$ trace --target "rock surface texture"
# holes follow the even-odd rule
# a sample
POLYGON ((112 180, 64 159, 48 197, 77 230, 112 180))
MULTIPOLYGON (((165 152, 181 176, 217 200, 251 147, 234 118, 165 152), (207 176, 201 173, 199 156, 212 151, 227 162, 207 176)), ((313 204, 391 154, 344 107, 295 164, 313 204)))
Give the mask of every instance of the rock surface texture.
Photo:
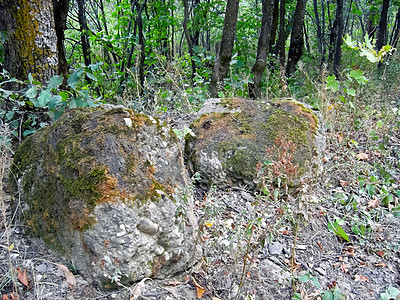
POLYGON ((30 234, 40 237, 49 245, 60 252, 74 263, 82 273, 92 278, 106 288, 112 288, 115 280, 128 284, 146 277, 164 278, 185 270, 196 262, 196 249, 194 241, 195 223, 192 216, 190 196, 183 201, 186 178, 182 155, 176 136, 170 128, 156 119, 121 108, 108 109, 102 108, 74 109, 64 114, 57 122, 26 139, 15 154, 12 170, 12 191, 20 194, 21 206, 16 199, 13 206, 19 210, 30 234))
POLYGON ((266 147, 275 147, 277 139, 292 141, 296 147, 293 153, 293 163, 298 165, 296 176, 293 181, 293 185, 298 185, 303 176, 316 176, 321 170, 322 164, 321 160, 325 146, 325 138, 321 131, 320 121, 316 115, 311 109, 300 103, 291 99, 283 99, 270 102, 259 102, 235 98, 226 99, 209 99, 199 112, 199 118, 192 123, 191 127, 196 136, 192 137, 187 136, 185 150, 188 166, 191 173, 199 172, 201 177, 200 183, 204 187, 208 187, 212 184, 219 186, 246 185, 251 188, 255 187, 254 180, 257 175, 256 165, 265 161, 266 157, 266 147))

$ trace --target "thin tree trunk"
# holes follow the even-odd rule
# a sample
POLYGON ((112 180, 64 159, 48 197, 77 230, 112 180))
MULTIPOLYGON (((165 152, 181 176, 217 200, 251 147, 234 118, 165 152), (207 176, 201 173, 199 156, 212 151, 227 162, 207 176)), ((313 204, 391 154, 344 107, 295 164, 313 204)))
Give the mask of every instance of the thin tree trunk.
POLYGON ((387 24, 388 14, 389 4, 389 0, 383 0, 382 8, 381 13, 381 17, 377 33, 376 48, 379 51, 386 43, 387 45, 387 24))
POLYGON ((341 58, 341 47, 343 43, 343 29, 344 25, 343 14, 343 0, 336 0, 336 15, 337 29, 337 33, 335 45, 335 51, 333 69, 334 74, 338 77, 339 77, 339 70, 341 58))
POLYGON ((275 45, 279 21, 279 0, 274 0, 274 6, 272 24, 271 35, 269 45, 269 51, 270 53, 274 52, 273 46, 275 45))
POLYGON ((239 0, 228 0, 227 3, 223 29, 221 45, 219 50, 219 54, 214 65, 212 72, 211 81, 209 86, 209 90, 212 97, 218 97, 218 93, 224 90, 224 80, 227 76, 228 71, 232 56, 234 41, 236 30, 236 26, 239 7, 239 0))
POLYGON ((55 29, 57 38, 57 47, 59 64, 58 65, 58 74, 63 76, 64 78, 62 86, 65 90, 67 82, 68 66, 66 58, 65 47, 64 40, 65 42, 65 35, 66 23, 69 7, 69 0, 52 0, 53 4, 54 14, 55 29))
POLYGON ((138 13, 137 19, 136 20, 138 28, 139 41, 140 51, 139 72, 139 78, 140 82, 139 93, 141 95, 143 95, 144 89, 144 78, 145 80, 144 73, 145 51, 145 43, 143 31, 142 11, 146 5, 147 0, 145 0, 141 6, 138 2, 136 2, 136 6, 138 13))
POLYGON ((315 20, 317 34, 317 38, 318 52, 320 56, 322 63, 323 51, 322 53, 323 42, 322 38, 321 25, 319 17, 318 7, 317 0, 313 0, 313 4, 315 20))
MULTIPOLYGON (((184 13, 183 26, 185 36, 188 44, 188 48, 191 59, 191 65, 192 69, 191 80, 193 85, 193 80, 196 73, 196 65, 194 60, 193 59, 194 55, 193 46, 193 42, 189 33, 188 26, 187 27, 189 15, 189 9, 187 0, 183 0, 184 9, 184 13)), ((197 45, 198 43, 198 38, 197 40, 197 45)))
POLYGON ((400 34, 400 6, 396 15, 395 23, 393 27, 393 29, 390 40, 390 45, 391 45, 396 48, 397 44, 400 34))
POLYGON ((253 83, 248 83, 249 95, 251 99, 261 98, 262 91, 261 90, 261 83, 264 72, 266 65, 266 61, 268 53, 272 26, 273 17, 274 5, 275 0, 265 0, 263 4, 263 13, 261 27, 260 35, 258 41, 257 54, 256 61, 252 69, 252 72, 254 75, 253 83))
POLYGON ((303 27, 304 21, 305 9, 307 0, 298 0, 297 3, 293 18, 293 22, 291 35, 291 39, 290 46, 288 54, 288 59, 286 69, 286 76, 289 77, 295 72, 295 68, 303 53, 304 47, 303 27))
POLYGON ((83 0, 77 0, 78 8, 78 16, 81 33, 81 39, 82 49, 84 60, 85 65, 87 66, 91 64, 91 52, 90 45, 88 37, 88 28, 85 13, 85 1, 83 0))
POLYGON ((285 66, 286 57, 285 48, 286 41, 285 24, 286 4, 286 0, 280 0, 279 19, 279 33, 278 37, 276 51, 278 57, 279 55, 279 59, 281 67, 285 66))

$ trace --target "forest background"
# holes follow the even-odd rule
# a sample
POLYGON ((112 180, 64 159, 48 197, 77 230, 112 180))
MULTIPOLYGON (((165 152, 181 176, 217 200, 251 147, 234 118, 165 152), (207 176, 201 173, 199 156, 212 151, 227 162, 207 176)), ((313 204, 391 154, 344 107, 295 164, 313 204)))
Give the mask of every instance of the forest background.
POLYGON ((326 86, 339 94, 332 96, 344 103, 352 103, 369 79, 371 89, 397 92, 398 76, 387 76, 396 73, 400 67, 397 55, 391 56, 398 42, 400 31, 400 1, 356 0, 312 0, 219 1, 209 0, 176 1, 92 0, 55 0, 19 1, 3 0, 0 4, 0 24, 1 36, 0 51, 1 119, 10 126, 14 137, 20 140, 59 116, 68 107, 90 106, 102 103, 123 104, 138 111, 156 113, 171 110, 197 110, 207 98, 234 96, 253 98, 275 98, 292 96, 310 104, 321 111, 330 107, 334 99, 325 99, 326 86))

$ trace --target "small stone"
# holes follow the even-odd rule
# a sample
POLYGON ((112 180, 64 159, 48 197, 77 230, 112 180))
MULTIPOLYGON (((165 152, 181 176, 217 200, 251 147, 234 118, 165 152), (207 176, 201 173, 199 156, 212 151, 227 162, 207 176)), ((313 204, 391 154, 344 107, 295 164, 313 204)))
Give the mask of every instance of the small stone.
POLYGON ((137 229, 144 233, 151 235, 152 235, 156 234, 158 230, 158 226, 150 220, 146 218, 141 218, 143 219, 140 219, 137 229))
POLYGON ((268 248, 270 253, 270 254, 275 255, 280 255, 282 253, 283 249, 283 248, 282 244, 281 244, 277 242, 276 243, 270 244, 268 248))

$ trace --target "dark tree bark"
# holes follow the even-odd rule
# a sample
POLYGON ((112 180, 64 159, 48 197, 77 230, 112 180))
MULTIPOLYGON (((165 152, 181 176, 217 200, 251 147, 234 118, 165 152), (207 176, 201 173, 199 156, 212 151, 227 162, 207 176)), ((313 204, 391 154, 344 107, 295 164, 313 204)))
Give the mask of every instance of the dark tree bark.
POLYGON ((64 79, 62 87, 65 89, 66 87, 66 83, 68 71, 68 66, 66 58, 65 47, 64 40, 65 42, 65 32, 70 0, 52 0, 53 3, 54 13, 55 28, 57 39, 57 47, 59 64, 58 65, 58 74, 64 76, 64 79))
POLYGON ((269 52, 271 53, 275 52, 274 51, 273 47, 275 44, 277 33, 279 22, 279 0, 274 0, 274 6, 272 22, 272 26, 270 39, 269 46, 269 52))
POLYGON ((303 53, 304 47, 304 42, 303 29, 305 10, 307 0, 297 0, 297 3, 293 18, 293 23, 292 27, 291 36, 290 46, 288 54, 288 59, 286 69, 286 75, 287 77, 291 76, 294 72, 295 68, 303 53))
POLYGON ((393 29, 390 40, 390 45, 393 45, 391 46, 396 47, 400 36, 400 6, 396 15, 395 23, 393 27, 393 29))
POLYGON ((11 76, 21 80, 26 80, 29 73, 31 73, 34 79, 44 83, 58 73, 58 66, 59 58, 57 48, 57 38, 54 21, 53 8, 53 4, 51 0, 40 0, 36 1, 24 0, 2 0, 0 3, 0 29, 7 32, 7 39, 4 48, 5 63, 4 68, 9 72, 11 76))
MULTIPOLYGON (((183 26, 185 37, 187 41, 189 53, 191 58, 191 63, 192 71, 191 78, 193 84, 193 80, 196 73, 196 65, 194 60, 193 59, 194 54, 193 47, 193 42, 188 29, 189 9, 188 2, 187 0, 183 0, 184 9, 184 13, 183 26)), ((197 45, 198 43, 198 37, 197 39, 197 45)))
POLYGON ((286 57, 285 48, 286 41, 285 24, 286 4, 286 0, 280 0, 279 25, 279 34, 277 42, 276 51, 278 57, 279 55, 279 59, 281 67, 285 66, 286 57))
POLYGON ((85 0, 77 0, 78 8, 78 18, 80 27, 81 35, 81 39, 82 49, 84 60, 85 65, 87 66, 91 64, 91 52, 89 40, 88 36, 88 32, 89 30, 87 24, 85 12, 85 0))
POLYGON ((321 26, 320 17, 319 19, 318 5, 317 0, 313 0, 313 6, 314 10, 315 22, 317 34, 317 38, 318 52, 320 56, 321 62, 323 62, 323 53, 322 49, 323 45, 322 33, 321 26))
POLYGON ((211 81, 209 86, 209 90, 212 97, 218 97, 218 92, 223 91, 224 89, 224 79, 226 78, 231 60, 236 30, 236 26, 239 7, 239 0, 228 0, 227 3, 225 15, 222 39, 219 51, 212 72, 211 81))
POLYGON ((389 0, 383 0, 382 8, 381 13, 381 18, 379 24, 377 33, 376 48, 379 51, 383 46, 387 44, 387 26, 388 18, 389 0))
POLYGON ((263 4, 263 13, 261 27, 260 35, 258 40, 257 55, 255 64, 253 65, 252 72, 254 75, 253 83, 249 83, 248 87, 249 91, 249 95, 251 99, 260 98, 262 93, 261 88, 261 83, 264 72, 266 65, 266 61, 268 53, 272 26, 273 14, 274 8, 274 4, 275 0, 265 0, 263 4))
POLYGON ((335 50, 333 66, 333 71, 337 78, 338 76, 339 78, 339 70, 341 58, 341 47, 343 43, 343 31, 344 27, 343 8, 343 0, 336 0, 336 18, 335 22, 337 22, 337 34, 335 44, 335 50))
POLYGON ((138 13, 136 20, 137 25, 138 29, 139 40, 140 52, 139 74, 140 85, 139 92, 140 95, 143 95, 144 89, 144 80, 145 78, 144 73, 145 51, 145 42, 143 30, 143 25, 142 14, 143 10, 146 6, 147 0, 145 0, 141 6, 138 2, 136 2, 136 6, 138 13))

